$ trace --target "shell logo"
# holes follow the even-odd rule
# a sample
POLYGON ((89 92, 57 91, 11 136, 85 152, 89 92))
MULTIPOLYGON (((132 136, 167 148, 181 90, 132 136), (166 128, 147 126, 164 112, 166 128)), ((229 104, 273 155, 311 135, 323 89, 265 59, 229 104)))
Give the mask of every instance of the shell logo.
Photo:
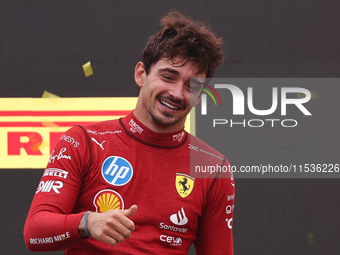
POLYGON ((103 213, 113 209, 122 210, 124 209, 124 202, 122 198, 118 192, 108 189, 98 192, 94 198, 93 202, 95 207, 96 207, 96 212, 100 212, 103 213))

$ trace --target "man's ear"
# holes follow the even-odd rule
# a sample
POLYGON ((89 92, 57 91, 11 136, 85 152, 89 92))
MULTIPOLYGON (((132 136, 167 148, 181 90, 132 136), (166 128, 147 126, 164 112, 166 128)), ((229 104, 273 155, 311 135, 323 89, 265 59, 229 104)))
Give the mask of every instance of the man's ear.
POLYGON ((145 70, 144 65, 142 62, 138 62, 135 68, 135 71, 134 76, 136 84, 141 88, 143 86, 144 82, 144 81, 146 74, 145 70))

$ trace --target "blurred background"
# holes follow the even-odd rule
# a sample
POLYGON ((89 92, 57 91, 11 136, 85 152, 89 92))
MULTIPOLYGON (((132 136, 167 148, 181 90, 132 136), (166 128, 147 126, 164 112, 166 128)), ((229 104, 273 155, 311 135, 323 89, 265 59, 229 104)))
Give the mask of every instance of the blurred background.
MULTIPOLYGON (((61 97, 137 97, 137 87, 134 82, 133 76, 135 64, 141 60, 141 53, 149 36, 158 31, 160 18, 173 8, 197 20, 205 20, 216 29, 217 35, 224 38, 225 62, 217 69, 216 77, 255 78, 265 77, 280 78, 318 78, 339 77, 340 61, 340 2, 335 1, 301 0, 220 1, 214 0, 165 1, 147 0, 142 1, 120 0, 84 1, 28 0, 0 0, 0 98, 17 97, 41 98, 45 90, 61 97), (90 60, 94 74, 85 78, 82 66, 90 60)), ((235 215, 233 223, 235 255, 251 254, 338 254, 340 250, 339 217, 340 190, 339 179, 238 179, 236 183, 235 215)), ((0 159, 0 230, 0 240, 1 254, 32 254, 26 249, 23 239, 23 228, 30 204, 44 169, 4 169, 1 165, 4 159, 0 159)), ((0 141, 2 147, 7 146, 7 142, 3 137, 0 141)), ((337 115, 337 109, 330 109, 337 115)), ((195 254, 194 248, 188 254, 195 254)))

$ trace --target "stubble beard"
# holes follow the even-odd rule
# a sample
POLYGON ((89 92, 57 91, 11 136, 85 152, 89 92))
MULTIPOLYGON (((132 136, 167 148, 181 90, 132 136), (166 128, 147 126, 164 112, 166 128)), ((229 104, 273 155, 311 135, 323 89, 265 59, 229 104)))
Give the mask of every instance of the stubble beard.
POLYGON ((157 113, 155 109, 150 109, 149 111, 150 115, 154 122, 158 124, 158 125, 165 126, 171 126, 176 124, 181 119, 178 117, 174 117, 171 115, 164 113, 157 113))

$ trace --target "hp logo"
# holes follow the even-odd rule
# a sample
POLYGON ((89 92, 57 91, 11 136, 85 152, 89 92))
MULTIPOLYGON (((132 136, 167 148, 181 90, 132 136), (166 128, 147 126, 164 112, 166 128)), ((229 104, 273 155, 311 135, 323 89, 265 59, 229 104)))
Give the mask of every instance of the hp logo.
POLYGON ((103 177, 105 181, 115 186, 121 186, 127 184, 131 179, 133 175, 133 169, 130 163, 125 159, 121 157, 115 156, 111 156, 107 158, 106 158, 102 166, 101 172, 103 177))

